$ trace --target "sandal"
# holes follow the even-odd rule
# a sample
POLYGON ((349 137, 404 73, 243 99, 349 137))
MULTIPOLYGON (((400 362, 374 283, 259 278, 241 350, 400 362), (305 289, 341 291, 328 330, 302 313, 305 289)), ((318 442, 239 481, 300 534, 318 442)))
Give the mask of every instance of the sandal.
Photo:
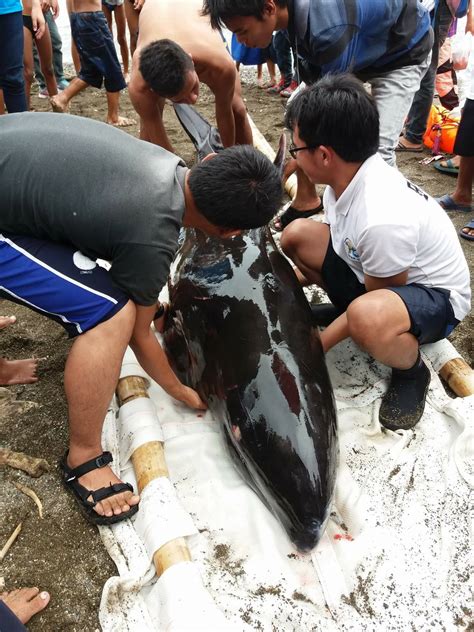
POLYGON ((98 502, 117 494, 127 491, 133 492, 133 486, 128 483, 123 483, 112 484, 108 487, 103 487, 93 491, 88 489, 79 483, 77 479, 87 473, 108 465, 114 460, 110 452, 104 452, 97 457, 86 462, 75 468, 70 468, 67 464, 68 450, 59 463, 63 476, 63 482, 67 489, 73 493, 80 506, 81 511, 92 524, 101 525, 111 525, 119 522, 134 515, 138 510, 138 504, 131 507, 129 511, 110 516, 101 516, 93 509, 98 502), (92 501, 87 499, 92 496, 92 501))
POLYGON ((422 153, 424 150, 423 144, 417 147, 411 147, 405 146, 400 140, 395 148, 395 151, 399 153, 422 153))
POLYGON ((440 172, 455 176, 459 175, 459 166, 456 165, 451 158, 444 161, 442 160, 434 164, 433 167, 440 172))
POLYGON ((273 226, 274 230, 280 232, 289 224, 294 220, 304 218, 308 218, 314 215, 323 211, 323 203, 321 202, 319 206, 313 209, 305 211, 300 211, 296 209, 291 205, 280 215, 275 218, 273 222, 273 226))
POLYGON ((459 235, 463 238, 467 240, 474 241, 474 235, 464 232, 465 229, 470 230, 474 230, 474 220, 470 220, 460 231, 459 229, 459 235))
POLYGON ((440 197, 435 198, 436 202, 446 211, 451 211, 466 212, 466 213, 474 211, 474 208, 470 205, 459 204, 455 201, 451 195, 447 194, 440 197))

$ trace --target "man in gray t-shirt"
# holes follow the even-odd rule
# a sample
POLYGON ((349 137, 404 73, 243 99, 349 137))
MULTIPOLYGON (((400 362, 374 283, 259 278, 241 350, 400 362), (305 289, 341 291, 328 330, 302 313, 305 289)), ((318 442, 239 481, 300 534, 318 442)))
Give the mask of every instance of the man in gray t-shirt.
POLYGON ((65 367, 65 387, 69 410, 70 446, 62 464, 65 481, 75 494, 90 521, 109 525, 137 512, 139 498, 111 472, 109 453, 102 453, 100 440, 103 421, 116 384, 125 347, 130 344, 143 368, 170 395, 195 409, 206 407, 196 392, 179 382, 150 327, 156 313, 158 295, 167 279, 181 227, 193 227, 215 236, 230 237, 243 229, 265 225, 276 212, 282 195, 278 171, 267 158, 249 146, 231 147, 189 170, 180 158, 159 147, 136 139, 101 122, 65 115, 25 113, 0 117, 0 297, 18 302, 60 322, 75 340, 65 367), (109 272, 95 263, 99 257, 112 263, 109 272))

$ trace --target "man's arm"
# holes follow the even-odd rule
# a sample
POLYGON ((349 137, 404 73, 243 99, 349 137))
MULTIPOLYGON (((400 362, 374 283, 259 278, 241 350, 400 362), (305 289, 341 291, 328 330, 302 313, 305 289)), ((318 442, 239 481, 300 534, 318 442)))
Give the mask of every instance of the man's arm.
POLYGON ((174 150, 170 142, 163 124, 163 111, 165 100, 157 95, 152 93, 148 88, 144 89, 136 86, 136 79, 132 70, 132 78, 129 84, 129 93, 130 99, 136 111, 140 117, 140 138, 147 141, 161 146, 174 154, 174 150))
POLYGON ((229 147, 235 145, 235 121, 232 106, 234 96, 236 73, 235 66, 231 65, 220 71, 212 85, 209 86, 215 95, 215 102, 216 122, 224 147, 229 147))
POLYGON ((195 391, 181 383, 171 368, 165 353, 150 327, 156 309, 155 305, 147 307, 136 305, 136 319, 130 345, 142 367, 154 381, 158 383, 169 395, 195 409, 206 409, 206 405, 195 391))
MULTIPOLYGON (((324 352, 326 352, 341 341, 349 337, 349 328, 347 318, 347 312, 344 312, 323 331, 321 332, 320 336, 324 352)), ((367 292, 382 289, 389 287, 394 287, 406 285, 408 278, 408 270, 390 277, 380 278, 371 276, 364 274, 364 282, 367 292)))

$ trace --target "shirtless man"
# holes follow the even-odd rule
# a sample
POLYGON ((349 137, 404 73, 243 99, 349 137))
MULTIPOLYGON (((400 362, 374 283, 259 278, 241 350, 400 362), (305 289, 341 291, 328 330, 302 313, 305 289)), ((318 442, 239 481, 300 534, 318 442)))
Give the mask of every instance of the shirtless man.
POLYGON ((175 0, 169 3, 158 0, 147 0, 140 14, 138 46, 133 56, 129 94, 135 108, 141 119, 140 138, 162 146, 170 151, 174 151, 163 126, 162 115, 166 97, 176 103, 196 103, 199 93, 199 83, 204 82, 215 95, 216 121, 224 146, 228 147, 237 144, 252 144, 252 136, 241 94, 240 80, 231 57, 220 32, 212 29, 207 18, 201 17, 202 0, 175 0))

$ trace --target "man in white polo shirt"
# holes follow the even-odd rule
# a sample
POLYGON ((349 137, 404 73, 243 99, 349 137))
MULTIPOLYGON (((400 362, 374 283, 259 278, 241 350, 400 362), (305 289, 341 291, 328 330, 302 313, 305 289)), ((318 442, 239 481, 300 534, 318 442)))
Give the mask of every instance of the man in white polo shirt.
POLYGON ((301 283, 321 285, 333 303, 332 315, 329 319, 326 307, 313 307, 315 324, 329 324, 320 337, 326 351, 348 336, 378 361, 392 367, 391 383, 380 408, 379 421, 391 430, 412 428, 422 416, 431 374, 419 355, 419 345, 445 338, 470 310, 470 284, 468 268, 452 223, 442 208, 423 191, 407 180, 395 169, 386 164, 378 154, 379 118, 375 103, 358 80, 351 75, 343 74, 326 77, 298 95, 290 105, 286 115, 286 124, 293 136, 292 156, 311 181, 329 184, 324 195, 327 223, 322 224, 306 219, 299 219, 286 228, 281 241, 284 252, 295 262, 301 283))

